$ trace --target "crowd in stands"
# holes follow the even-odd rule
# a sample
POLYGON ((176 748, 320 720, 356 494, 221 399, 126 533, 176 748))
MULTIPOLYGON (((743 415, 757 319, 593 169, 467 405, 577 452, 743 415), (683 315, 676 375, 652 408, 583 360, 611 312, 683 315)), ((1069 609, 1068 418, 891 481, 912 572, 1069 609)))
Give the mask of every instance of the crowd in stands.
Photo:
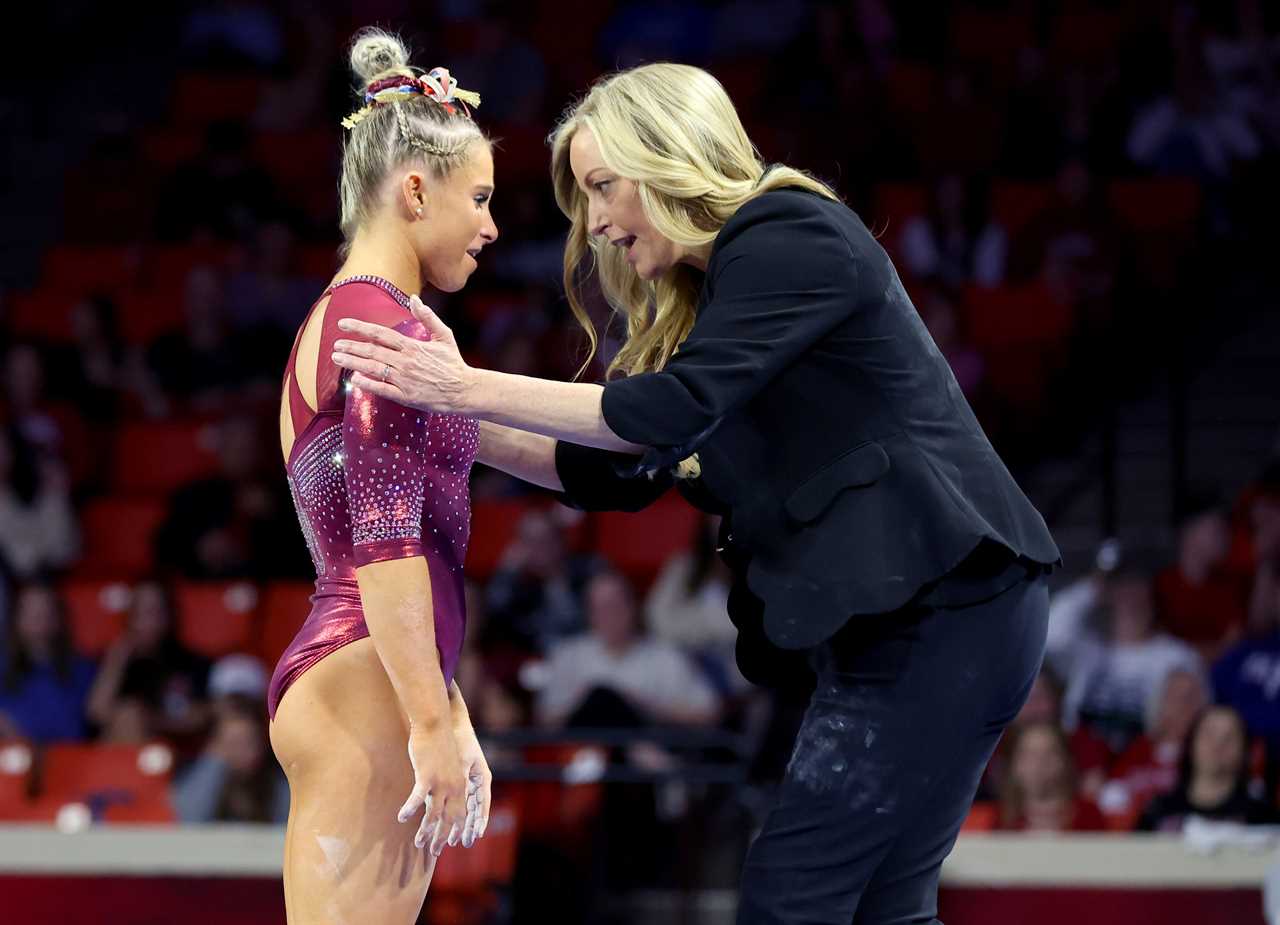
MULTIPOLYGON (((1280 151, 1280 21, 1261 0, 1113 4, 1027 0, 949 2, 927 17, 881 0, 795 3, 599 2, 579 9, 566 29, 563 4, 378 3, 379 16, 411 24, 405 35, 485 98, 477 118, 498 142, 495 216, 504 236, 464 292, 430 296, 474 364, 541 376, 572 377, 584 345, 558 288, 564 221, 551 199, 544 139, 560 107, 606 69, 664 57, 707 66, 727 85, 762 153, 831 179, 890 251, 923 319, 999 448, 1015 465, 1071 444, 1101 398, 1146 373, 1159 322, 1213 267, 1186 257, 1246 249, 1280 151)), ((341 49, 366 10, 251 0, 173 8, 177 54, 147 65, 159 104, 129 109, 104 92, 81 158, 67 169, 63 227, 25 287, 0 297, 0 626, 0 736, 55 750, 68 742, 171 749, 167 819, 282 821, 288 792, 271 756, 262 702, 273 662, 306 612, 310 565, 288 493, 276 438, 280 376, 298 323, 336 270, 336 166, 351 93, 341 49)), ((1262 460, 1253 485, 1222 485, 1181 512, 1177 546, 1153 569, 1108 546, 1096 567, 1055 592, 1045 672, 990 765, 970 826, 1019 830, 1171 829, 1188 813, 1248 823, 1275 821, 1280 760, 1280 464, 1262 460)), ((758 751, 738 758, 779 772, 790 700, 748 686, 734 666, 726 570, 713 551, 715 524, 668 498, 641 515, 582 515, 499 474, 477 467, 468 603, 470 630, 459 678, 482 730, 675 727, 740 732, 758 751)), ((686 758, 651 742, 614 757, 658 775, 686 758)), ((524 823, 559 833, 584 808, 557 802, 557 818, 524 823)), ((495 767, 529 759, 529 751, 494 740, 495 767)), ((598 377, 617 336, 606 330, 603 355, 585 375, 598 377)), ((655 803, 676 806, 664 784, 655 803)))

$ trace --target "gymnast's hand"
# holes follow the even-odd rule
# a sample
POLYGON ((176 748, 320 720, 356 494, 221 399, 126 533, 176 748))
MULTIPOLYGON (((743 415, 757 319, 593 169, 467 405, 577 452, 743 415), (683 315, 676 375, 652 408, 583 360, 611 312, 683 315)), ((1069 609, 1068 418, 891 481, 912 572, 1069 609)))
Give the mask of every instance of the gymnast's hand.
POLYGON ((477 839, 483 836, 488 824, 491 802, 492 774, 469 720, 455 724, 455 734, 461 759, 467 770, 466 800, 467 812, 465 825, 458 833, 450 832, 449 844, 453 846, 459 839, 464 847, 471 847, 477 839))
POLYGON ((407 336, 385 326, 348 318, 339 319, 338 328, 362 339, 339 339, 334 343, 332 359, 336 365, 353 371, 352 384, 365 391, 421 410, 462 414, 466 409, 466 397, 472 382, 473 371, 462 358, 451 330, 416 295, 411 297, 410 308, 414 315, 427 329, 431 340, 423 341, 407 336))
POLYGON ((413 791, 398 813, 398 820, 403 823, 413 819, 421 808, 423 816, 414 840, 415 846, 422 848, 430 839, 430 851, 436 857, 442 853, 452 830, 463 831, 467 813, 466 786, 467 776, 450 723, 442 722, 427 728, 412 725, 407 748, 415 779, 413 791))

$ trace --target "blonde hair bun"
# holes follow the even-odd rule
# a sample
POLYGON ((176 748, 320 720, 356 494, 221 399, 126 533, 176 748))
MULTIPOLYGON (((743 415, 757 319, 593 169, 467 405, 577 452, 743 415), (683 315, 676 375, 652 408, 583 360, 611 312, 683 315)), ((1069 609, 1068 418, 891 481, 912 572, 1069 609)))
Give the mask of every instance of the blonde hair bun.
POLYGON ((407 72, 409 57, 408 49, 399 37, 376 27, 367 27, 355 35, 350 54, 350 66, 365 86, 388 73, 407 72))

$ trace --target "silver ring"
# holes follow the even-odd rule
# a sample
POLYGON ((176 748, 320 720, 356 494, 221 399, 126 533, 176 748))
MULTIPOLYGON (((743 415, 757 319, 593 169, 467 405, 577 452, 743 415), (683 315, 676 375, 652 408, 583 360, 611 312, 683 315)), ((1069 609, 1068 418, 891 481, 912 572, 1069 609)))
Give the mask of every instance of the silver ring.
POLYGON ((390 369, 389 365, 384 365, 382 372, 381 380, 385 383, 389 381, 390 369))

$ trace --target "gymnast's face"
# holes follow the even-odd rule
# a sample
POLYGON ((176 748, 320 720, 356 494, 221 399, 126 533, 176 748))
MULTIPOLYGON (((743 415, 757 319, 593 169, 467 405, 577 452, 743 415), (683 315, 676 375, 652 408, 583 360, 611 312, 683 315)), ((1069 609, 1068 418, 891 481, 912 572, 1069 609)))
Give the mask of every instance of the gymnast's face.
POLYGON ((570 164, 577 182, 587 200, 588 234, 604 238, 603 246, 624 248, 628 262, 642 279, 653 280, 660 278, 677 263, 687 261, 689 254, 686 249, 659 234, 651 225, 642 205, 637 182, 620 176, 605 164, 592 131, 584 125, 575 132, 569 146, 570 164))
POLYGON ((497 239, 498 231, 490 213, 490 202, 494 189, 494 164, 488 143, 478 142, 471 147, 470 157, 442 179, 426 178, 421 172, 413 171, 404 176, 401 187, 411 217, 409 229, 426 281, 437 290, 451 292, 460 290, 477 267, 477 259, 483 247, 497 239), (420 206, 424 211, 419 217, 415 210, 420 206))

